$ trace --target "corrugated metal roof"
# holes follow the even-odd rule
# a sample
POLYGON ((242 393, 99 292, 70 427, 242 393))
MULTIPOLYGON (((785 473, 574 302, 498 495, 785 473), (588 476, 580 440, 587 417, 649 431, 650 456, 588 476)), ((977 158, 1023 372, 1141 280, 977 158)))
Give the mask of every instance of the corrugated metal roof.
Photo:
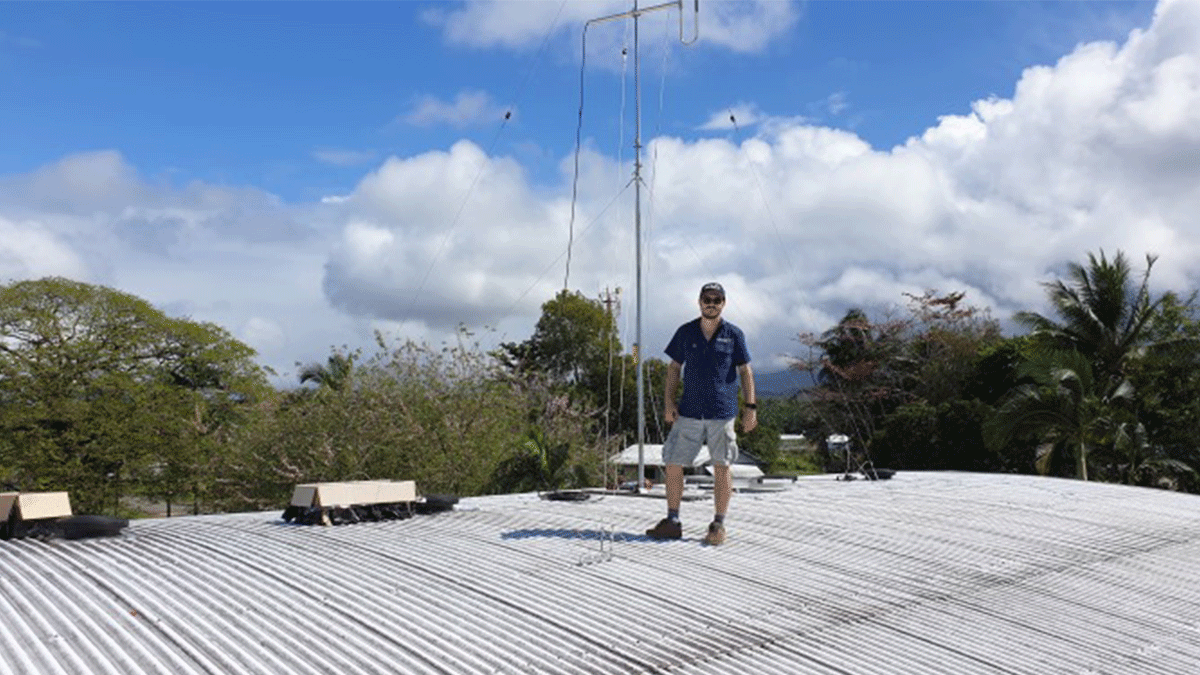
POLYGON ((582 503, 541 501, 534 494, 467 499, 454 512, 399 521, 331 527, 286 525, 275 512, 136 521, 117 539, 0 542, 0 673, 603 673, 1000 674, 1186 674, 1200 671, 1200 498, 1168 492, 1025 476, 902 473, 889 482, 841 482, 827 476, 805 479, 788 491, 734 496, 727 545, 710 549, 698 543, 710 516, 710 502, 684 503, 685 541, 656 543, 640 536, 665 510, 661 499, 609 496, 582 503))

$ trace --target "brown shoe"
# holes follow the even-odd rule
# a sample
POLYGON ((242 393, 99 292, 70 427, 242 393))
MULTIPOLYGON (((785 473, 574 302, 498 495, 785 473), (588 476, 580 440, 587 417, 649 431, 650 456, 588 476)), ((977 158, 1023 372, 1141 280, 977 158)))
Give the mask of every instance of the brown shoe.
POLYGON ((660 540, 675 539, 680 539, 682 536, 682 529, 680 521, 674 521, 668 518, 664 518, 652 528, 646 530, 646 535, 651 538, 660 540))
POLYGON ((710 546, 717 546, 723 544, 726 539, 726 531, 723 523, 714 522, 710 524, 707 533, 703 540, 703 543, 710 546))

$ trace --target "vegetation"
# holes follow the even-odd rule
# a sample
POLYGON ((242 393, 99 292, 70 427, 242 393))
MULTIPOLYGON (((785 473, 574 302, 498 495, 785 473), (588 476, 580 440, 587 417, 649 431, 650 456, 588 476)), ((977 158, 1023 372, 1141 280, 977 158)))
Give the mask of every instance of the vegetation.
MULTIPOLYGON (((416 479, 424 493, 476 494, 580 487, 610 483, 606 457, 637 439, 636 361, 619 343, 612 305, 565 290, 546 303, 531 338, 486 353, 465 329, 451 346, 391 342, 378 334, 373 354, 334 349, 325 361, 301 367, 296 388, 273 389, 251 350, 218 326, 167 316, 139 298, 103 287, 52 277, 0 286, 0 481, 9 489, 70 491, 77 512, 132 514, 130 497, 201 511, 277 508, 298 482, 377 478, 416 479)), ((812 376, 813 386, 793 398, 761 401, 759 429, 740 437, 742 447, 762 460, 768 473, 841 470, 846 458, 830 455, 821 440, 835 432, 849 435, 853 451, 894 469, 1026 472, 1200 492, 1200 321, 1194 295, 1150 292, 1151 256, 1137 275, 1121 252, 1110 258, 1101 251, 1045 287, 1053 315, 1020 312, 1014 317, 1027 333, 1004 337, 997 321, 957 292, 908 296, 906 306, 877 318, 852 308, 828 331, 800 337, 807 351, 794 365, 812 376), (803 434, 816 443, 799 451, 780 445, 780 433, 803 434)), ((645 358, 647 443, 661 442, 668 431, 661 417, 665 361, 645 358)))
POLYGON ((70 490, 78 511, 117 511, 122 496, 140 492, 169 502, 186 496, 200 501, 218 480, 233 451, 230 441, 237 428, 246 422, 254 405, 267 393, 266 373, 251 360, 255 352, 215 325, 169 318, 142 300, 114 290, 56 278, 0 286, 0 475, 6 483, 24 490, 70 490))

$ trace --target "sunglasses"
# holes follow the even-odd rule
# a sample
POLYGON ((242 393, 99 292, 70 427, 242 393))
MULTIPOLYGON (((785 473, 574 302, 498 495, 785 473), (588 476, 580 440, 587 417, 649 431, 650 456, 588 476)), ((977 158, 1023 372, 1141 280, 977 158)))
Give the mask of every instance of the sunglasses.
POLYGON ((701 302, 706 305, 718 305, 723 304, 725 298, 716 296, 702 296, 701 302))

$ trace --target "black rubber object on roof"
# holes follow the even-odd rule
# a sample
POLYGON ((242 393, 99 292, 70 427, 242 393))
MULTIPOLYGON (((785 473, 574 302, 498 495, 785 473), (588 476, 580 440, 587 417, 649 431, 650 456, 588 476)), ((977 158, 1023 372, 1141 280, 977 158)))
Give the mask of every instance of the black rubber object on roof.
POLYGON ((423 500, 416 503, 416 511, 420 514, 430 514, 452 510, 459 500, 458 496, 452 495, 430 494, 424 496, 423 500))

